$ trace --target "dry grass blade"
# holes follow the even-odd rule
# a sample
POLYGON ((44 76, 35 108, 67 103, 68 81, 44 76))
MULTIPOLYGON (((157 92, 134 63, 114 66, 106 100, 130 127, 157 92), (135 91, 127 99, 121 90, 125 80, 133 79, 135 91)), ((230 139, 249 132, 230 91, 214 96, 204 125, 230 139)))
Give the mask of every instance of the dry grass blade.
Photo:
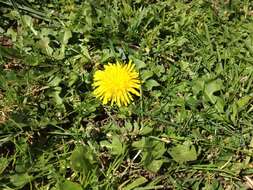
POLYGON ((249 189, 253 189, 253 181, 249 176, 245 176, 246 181, 246 185, 249 189))

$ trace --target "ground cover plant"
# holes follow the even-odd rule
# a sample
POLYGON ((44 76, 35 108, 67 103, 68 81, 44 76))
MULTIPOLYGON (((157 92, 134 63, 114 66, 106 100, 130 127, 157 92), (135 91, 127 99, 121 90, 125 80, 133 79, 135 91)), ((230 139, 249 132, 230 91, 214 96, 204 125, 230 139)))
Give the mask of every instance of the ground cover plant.
POLYGON ((253 140, 252 136, 253 116, 253 2, 249 0, 192 0, 65 0, 27 0, 0 0, 0 189, 77 190, 87 189, 102 190, 120 189, 125 190, 167 189, 220 190, 253 188, 252 173, 253 140), (132 101, 122 98, 123 105, 105 104, 94 95, 94 74, 109 64, 133 62, 141 84, 140 94, 136 93, 132 101))

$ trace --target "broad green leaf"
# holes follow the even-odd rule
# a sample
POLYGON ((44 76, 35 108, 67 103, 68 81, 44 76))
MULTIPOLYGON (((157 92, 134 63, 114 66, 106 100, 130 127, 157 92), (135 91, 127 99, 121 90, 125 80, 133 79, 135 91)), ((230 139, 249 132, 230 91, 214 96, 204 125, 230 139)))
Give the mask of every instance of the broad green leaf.
POLYGON ((240 174, 242 170, 247 168, 243 162, 234 162, 230 168, 228 169, 236 175, 239 175, 240 174))
POLYGON ((109 58, 113 57, 112 53, 107 49, 104 49, 103 48, 101 57, 100 62, 102 63, 106 62, 109 58))
POLYGON ((91 58, 87 47, 85 46, 81 46, 81 52, 83 56, 84 54, 85 58, 87 58, 89 60, 91 60, 91 58))
POLYGON ((141 70, 140 69, 146 68, 146 63, 143 61, 139 59, 135 58, 131 56, 129 56, 129 59, 132 60, 135 65, 137 70, 141 70))
POLYGON ((49 47, 50 39, 48 37, 45 37, 41 38, 38 42, 38 46, 43 49, 45 49, 49 47))
POLYGON ((217 99, 215 98, 217 97, 212 94, 215 92, 220 91, 223 87, 222 81, 220 80, 214 80, 212 81, 211 81, 205 84, 205 89, 204 91, 207 98, 214 104, 215 104, 217 99))
POLYGON ((148 126, 144 126, 140 129, 140 133, 139 131, 140 135, 146 135, 152 132, 153 130, 153 128, 148 126))
POLYGON ((131 132, 133 130, 133 126, 131 122, 126 122, 124 127, 123 130, 126 131, 131 132))
POLYGON ((72 34, 70 30, 65 30, 63 38, 63 44, 67 44, 69 40, 72 36, 72 34))
MULTIPOLYGON (((249 146, 251 148, 253 148, 253 138, 252 136, 249 146)), ((253 152, 253 150, 250 151, 253 152)))
POLYGON ((153 144, 153 146, 152 155, 153 155, 155 159, 161 158, 166 151, 165 144, 164 142, 157 140, 152 140, 153 144))
POLYGON ((154 160, 149 163, 146 167, 147 169, 155 173, 159 171, 161 167, 164 162, 164 160, 162 159, 158 160, 154 160))
POLYGON ((79 76, 78 75, 76 72, 70 72, 69 75, 68 81, 68 85, 69 87, 73 85, 78 79, 79 76))
POLYGON ((216 102, 215 107, 219 112, 220 113, 224 112, 224 108, 225 104, 224 100, 220 97, 216 97, 216 102))
POLYGON ((219 182, 219 181, 215 179, 213 179, 211 184, 209 181, 206 182, 204 188, 203 186, 203 190, 223 190, 222 184, 221 186, 219 182))
POLYGON ((56 105, 61 106, 63 106, 63 100, 60 96, 61 91, 61 87, 54 87, 54 89, 50 92, 48 94, 49 98, 50 96, 56 104, 56 105))
POLYGON ((39 55, 35 54, 31 53, 32 54, 26 55, 26 57, 24 59, 25 64, 31 66, 36 66, 43 62, 44 57, 42 56, 44 55, 37 56, 39 55))
POLYGON ((147 80, 144 84, 144 85, 147 91, 151 91, 153 88, 154 87, 160 86, 160 84, 156 81, 154 79, 151 79, 147 80))
POLYGON ((253 42, 252 38, 248 37, 245 41, 245 44, 251 54, 253 54, 253 49, 252 44, 253 46, 253 42))
POLYGON ((110 150, 113 155, 120 155, 124 153, 125 149, 125 148, 124 144, 122 144, 119 136, 114 135, 112 138, 112 142, 110 143, 107 141, 102 141, 100 142, 101 146, 103 146, 110 150))
POLYGON ((122 144, 120 138, 117 136, 113 136, 112 141, 112 154, 119 155, 123 154, 125 149, 124 144, 122 144))
POLYGON ((58 60, 60 60, 64 59, 65 55, 65 51, 67 44, 69 40, 72 36, 72 34, 70 30, 65 30, 63 34, 61 35, 64 35, 60 38, 62 38, 61 43, 61 47, 54 52, 53 57, 58 60))
POLYGON ((62 78, 56 75, 56 76, 50 78, 50 81, 48 83, 49 86, 54 87, 59 85, 62 80, 62 78))
POLYGON ((9 164, 9 160, 7 158, 3 157, 1 157, 0 160, 1 165, 0 166, 0 176, 2 174, 5 169, 8 165, 9 164))
POLYGON ((192 90, 194 94, 194 95, 198 95, 198 93, 204 89, 204 84, 205 84, 203 79, 199 79, 192 82, 192 90))
POLYGON ((34 29, 33 25, 33 21, 32 17, 28 16, 29 15, 26 15, 22 16, 22 19, 25 25, 30 28, 30 29, 34 34, 35 35, 37 36, 38 32, 34 29))
POLYGON ((232 113, 230 117, 233 123, 236 124, 236 118, 238 114, 244 106, 245 106, 252 100, 252 96, 246 96, 239 99, 239 100, 234 102, 231 107, 232 111, 232 113))
POLYGON ((140 176, 142 177, 140 177, 136 179, 132 182, 122 189, 123 190, 131 190, 136 188, 137 187, 138 187, 143 184, 147 182, 148 180, 144 177, 140 176))
POLYGON ((253 97, 251 96, 245 96, 241 98, 237 101, 238 110, 239 109, 240 109, 247 105, 249 101, 253 99, 253 97))
POLYGON ((80 184, 76 183, 66 180, 67 181, 62 182, 64 183, 59 184, 59 190, 83 190, 83 189, 80 184))
POLYGON ((132 143, 132 146, 136 148, 141 149, 144 147, 145 143, 145 139, 144 136, 141 140, 135 141, 132 143))
POLYGON ((71 163, 71 167, 77 172, 80 172, 86 175, 91 171, 94 169, 94 164, 96 164, 96 159, 94 154, 90 148, 86 146, 77 146, 73 152, 70 158, 71 163))
POLYGON ((141 78, 144 82, 145 81, 151 77, 153 76, 153 72, 149 70, 145 70, 141 72, 141 78))
POLYGON ((145 168, 153 172, 157 172, 159 170, 163 163, 164 162, 162 158, 163 158, 164 153, 166 152, 165 143, 155 139, 151 138, 147 138, 143 137, 142 139, 133 143, 132 142, 132 146, 138 148, 136 149, 142 150, 142 159, 141 161, 145 168))
POLYGON ((28 183, 34 178, 26 173, 23 174, 16 174, 10 177, 10 180, 13 185, 17 187, 22 187, 28 183))
POLYGON ((38 47, 42 49, 43 53, 44 53, 49 56, 51 56, 53 52, 53 49, 50 47, 49 42, 50 44, 50 39, 48 37, 45 37, 41 38, 38 42, 38 47))
POLYGON ((212 80, 214 81, 207 82, 205 85, 204 94, 208 101, 209 101, 213 104, 215 104, 215 108, 220 112, 223 112, 224 110, 224 104, 225 106, 224 100, 220 97, 214 95, 215 92, 222 90, 223 86, 223 82, 220 80, 212 80))
MULTIPOLYGON (((157 159, 161 158, 166 151, 165 145, 164 142, 150 138, 143 137, 141 140, 133 142, 132 145, 132 146, 137 148, 143 151, 144 157, 147 156, 147 159, 157 159)), ((146 159, 145 157, 144 160, 146 159)))
POLYGON ((197 159, 197 153, 195 148, 190 141, 185 141, 182 145, 178 145, 172 148, 168 151, 169 153, 175 161, 181 164, 189 161, 193 161, 197 159))
POLYGON ((165 69, 163 65, 156 65, 153 67, 152 68, 153 73, 154 73, 159 77, 163 76, 162 75, 165 71, 165 69))

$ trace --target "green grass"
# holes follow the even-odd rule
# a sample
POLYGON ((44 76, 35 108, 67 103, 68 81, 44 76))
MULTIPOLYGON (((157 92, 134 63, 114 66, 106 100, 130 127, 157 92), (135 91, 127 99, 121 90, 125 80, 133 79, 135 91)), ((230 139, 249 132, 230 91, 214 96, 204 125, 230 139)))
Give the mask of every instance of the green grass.
POLYGON ((199 0, 190 1, 182 0, 124 0, 50 1, 0 1, 0 164, 0 189, 77 190, 85 189, 104 190, 118 189, 125 190, 167 189, 220 190, 253 188, 251 177, 253 173, 252 159, 253 153, 253 103, 253 2, 248 0, 239 1, 199 0), (94 72, 108 63, 117 61, 126 62, 132 59, 142 79, 142 96, 127 107, 104 106, 92 94, 92 80, 94 72))

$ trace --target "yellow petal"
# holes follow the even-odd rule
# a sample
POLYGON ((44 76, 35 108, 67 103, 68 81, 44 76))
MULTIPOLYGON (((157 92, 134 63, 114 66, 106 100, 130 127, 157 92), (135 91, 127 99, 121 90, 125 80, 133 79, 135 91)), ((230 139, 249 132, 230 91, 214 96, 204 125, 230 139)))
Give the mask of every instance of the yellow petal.
POLYGON ((140 96, 139 89, 140 91, 140 84, 139 75, 134 69, 135 65, 133 65, 131 59, 128 64, 121 64, 121 63, 117 61, 116 64, 109 63, 109 64, 104 66, 105 69, 103 70, 96 71, 94 74, 94 81, 92 85, 94 89, 93 93, 97 98, 101 99, 103 104, 111 103, 112 106, 115 102, 117 106, 123 106, 121 105, 127 106, 133 99, 132 95, 135 95, 140 96))

